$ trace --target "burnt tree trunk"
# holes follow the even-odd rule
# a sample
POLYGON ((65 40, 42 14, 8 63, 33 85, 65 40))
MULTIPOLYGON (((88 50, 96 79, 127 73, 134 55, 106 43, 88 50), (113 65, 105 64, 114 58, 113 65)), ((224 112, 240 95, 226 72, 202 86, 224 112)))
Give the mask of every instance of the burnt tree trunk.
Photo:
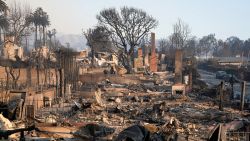
POLYGON ((94 67, 94 64, 95 52, 92 46, 91 51, 91 67, 94 67))
POLYGON ((38 60, 36 66, 37 79, 37 85, 38 87, 40 85, 39 78, 40 80, 39 75, 39 69, 38 60))
POLYGON ((60 82, 59 83, 60 95, 58 96, 62 97, 63 95, 63 87, 62 89, 63 85, 63 77, 62 68, 59 68, 59 72, 60 82))
POLYGON ((9 72, 11 76, 14 84, 14 88, 16 89, 17 88, 17 81, 19 80, 19 77, 20 77, 20 68, 18 68, 18 72, 17 73, 15 73, 15 69, 13 67, 10 67, 10 70, 9 72), (15 75, 15 74, 17 74, 15 75))
POLYGON ((56 97, 58 98, 59 97, 58 92, 58 72, 57 68, 55 68, 56 82, 56 97))
POLYGON ((37 33, 38 27, 37 29, 38 26, 36 24, 35 29, 35 49, 37 49, 37 33))
POLYGON ((125 62, 126 60, 126 65, 124 66, 126 69, 128 74, 132 73, 132 63, 131 56, 129 55, 127 55, 126 59, 125 62))
POLYGON ((46 39, 45 34, 45 26, 41 27, 43 28, 43 43, 44 47, 46 45, 46 41, 45 37, 46 39))
POLYGON ((8 69, 9 68, 5 67, 6 77, 7 77, 6 82, 6 90, 9 90, 9 74, 8 69))

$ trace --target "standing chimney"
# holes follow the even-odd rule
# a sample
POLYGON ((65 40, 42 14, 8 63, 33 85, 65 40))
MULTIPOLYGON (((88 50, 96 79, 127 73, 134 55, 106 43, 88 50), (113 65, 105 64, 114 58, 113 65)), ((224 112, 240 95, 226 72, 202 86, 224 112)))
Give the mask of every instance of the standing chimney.
POLYGON ((151 48, 150 63, 150 71, 153 72, 157 72, 157 67, 158 63, 157 62, 157 58, 155 50, 156 46, 155 48, 155 33, 151 33, 151 48))
POLYGON ((182 64, 183 56, 182 58, 183 53, 182 50, 178 49, 177 49, 175 53, 175 84, 181 84, 182 82, 182 64))

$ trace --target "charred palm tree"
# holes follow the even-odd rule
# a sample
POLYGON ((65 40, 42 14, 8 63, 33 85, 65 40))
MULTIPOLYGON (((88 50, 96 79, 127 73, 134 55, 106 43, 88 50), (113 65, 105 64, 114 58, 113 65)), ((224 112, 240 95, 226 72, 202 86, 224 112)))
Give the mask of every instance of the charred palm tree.
POLYGON ((35 48, 37 49, 38 46, 37 41, 37 36, 38 28, 41 24, 41 18, 42 8, 37 8, 35 12, 33 13, 32 14, 29 18, 30 18, 31 23, 33 23, 35 27, 35 48))
POLYGON ((2 41, 2 36, 1 36, 3 31, 7 30, 9 25, 8 21, 6 17, 7 16, 1 15, 0 16, 0 44, 2 41))
POLYGON ((40 60, 41 59, 40 56, 41 56, 40 53, 40 49, 38 49, 38 47, 39 45, 38 44, 37 35, 37 34, 39 27, 43 27, 43 46, 45 43, 45 29, 49 24, 49 18, 46 12, 45 13, 41 7, 40 7, 36 9, 34 13, 30 16, 30 21, 34 24, 35 28, 35 45, 36 51, 38 54, 36 58, 37 59, 36 62, 37 78, 37 85, 41 84, 40 83, 39 81, 40 79, 39 74, 40 66, 39 68, 40 60))
POLYGON ((8 8, 6 3, 2 0, 0 0, 0 12, 5 12, 8 8))
POLYGON ((45 31, 46 27, 50 25, 49 17, 46 12, 43 12, 42 15, 41 20, 41 24, 43 32, 43 45, 46 45, 46 35, 45 31))
POLYGON ((37 36, 38 28, 41 24, 41 20, 40 16, 41 18, 40 14, 42 10, 41 9, 43 8, 37 8, 35 12, 31 14, 29 18, 30 22, 34 24, 35 28, 35 40, 34 44, 36 51, 35 60, 36 60, 35 62, 37 74, 37 85, 38 87, 40 83, 39 80, 40 80, 39 75, 39 54, 36 53, 38 53, 38 49, 37 51, 38 47, 37 36))

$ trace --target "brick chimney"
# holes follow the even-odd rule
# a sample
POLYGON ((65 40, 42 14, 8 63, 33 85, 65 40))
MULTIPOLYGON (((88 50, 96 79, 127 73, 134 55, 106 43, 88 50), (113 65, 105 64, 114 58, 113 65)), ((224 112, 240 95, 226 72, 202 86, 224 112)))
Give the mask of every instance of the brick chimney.
POLYGON ((153 72, 157 72, 157 65, 158 65, 157 61, 157 57, 155 49, 156 48, 155 41, 155 33, 151 33, 151 49, 150 62, 149 60, 150 64, 150 71, 153 72))

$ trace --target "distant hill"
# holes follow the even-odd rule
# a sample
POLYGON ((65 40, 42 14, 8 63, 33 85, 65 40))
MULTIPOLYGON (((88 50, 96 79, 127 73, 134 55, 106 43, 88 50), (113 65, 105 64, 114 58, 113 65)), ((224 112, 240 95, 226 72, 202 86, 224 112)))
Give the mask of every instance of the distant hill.
MULTIPOLYGON (((57 34, 56 35, 56 39, 60 41, 62 45, 66 46, 66 43, 70 43, 70 47, 74 49, 80 51, 78 50, 82 50, 88 48, 87 44, 86 46, 87 41, 86 40, 82 35, 72 34, 65 34, 59 33, 57 34)), ((34 42, 35 38, 34 40, 35 35, 33 33, 30 37, 29 35, 29 42, 28 40, 29 45, 29 49, 32 49, 34 46, 34 42)), ((25 43, 25 39, 23 42, 23 46, 25 43)))
POLYGON ((71 48, 75 49, 76 50, 82 50, 88 48, 87 44, 86 46, 87 41, 86 40, 82 35, 72 34, 57 34, 56 38, 60 41, 62 45, 66 45, 66 43, 69 43, 71 48))

